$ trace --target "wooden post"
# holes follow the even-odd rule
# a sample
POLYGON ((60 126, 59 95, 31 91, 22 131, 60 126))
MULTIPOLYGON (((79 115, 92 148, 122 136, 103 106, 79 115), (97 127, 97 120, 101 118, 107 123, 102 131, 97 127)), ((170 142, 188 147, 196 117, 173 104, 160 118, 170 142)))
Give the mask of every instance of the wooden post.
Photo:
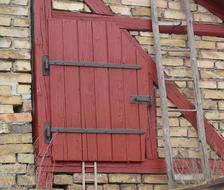
POLYGON ((195 96, 195 108, 197 112, 197 126, 199 139, 199 143, 201 155, 202 170, 206 181, 211 181, 210 166, 209 167, 208 155, 206 139, 205 129, 203 113, 202 107, 201 94, 199 86, 199 75, 197 63, 197 53, 195 45, 194 33, 193 26, 193 21, 189 3, 189 0, 183 0, 184 4, 185 13, 187 22, 188 43, 190 50, 191 48, 190 58, 192 70, 194 88, 195 96))
POLYGON ((158 83, 161 102, 162 119, 163 125, 163 137, 165 152, 165 156, 166 166, 168 178, 168 185, 170 189, 172 189, 176 187, 174 175, 174 171, 172 155, 172 150, 170 140, 169 122, 168 113, 168 107, 166 90, 164 73, 163 69, 160 42, 159 24, 158 19, 157 9, 156 0, 151 0, 152 19, 152 23, 154 39, 154 43, 156 58, 155 56, 157 69, 158 83))

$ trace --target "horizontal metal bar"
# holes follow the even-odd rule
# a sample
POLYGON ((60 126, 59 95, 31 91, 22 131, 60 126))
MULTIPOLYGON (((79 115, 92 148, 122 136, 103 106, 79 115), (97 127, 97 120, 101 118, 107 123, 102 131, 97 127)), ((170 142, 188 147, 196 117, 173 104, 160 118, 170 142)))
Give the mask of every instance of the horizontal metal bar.
POLYGON ((82 62, 75 62, 59 61, 49 61, 50 66, 51 65, 68 66, 72 66, 85 67, 100 68, 104 68, 121 69, 129 69, 138 70, 142 68, 142 67, 138 65, 122 64, 107 64, 101 63, 103 64, 98 63, 82 62))
POLYGON ((141 135, 145 133, 143 130, 136 130, 120 129, 90 129, 74 128, 52 128, 49 130, 53 133, 73 133, 90 134, 132 134, 141 135))

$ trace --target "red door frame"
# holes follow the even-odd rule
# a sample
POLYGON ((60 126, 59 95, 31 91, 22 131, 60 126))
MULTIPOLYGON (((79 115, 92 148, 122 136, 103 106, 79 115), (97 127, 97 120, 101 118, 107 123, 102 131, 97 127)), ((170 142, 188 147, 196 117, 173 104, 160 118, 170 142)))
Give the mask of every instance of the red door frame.
MULTIPOLYGON (((36 151, 37 162, 38 182, 41 187, 48 187, 52 182, 53 172, 80 172, 82 166, 78 163, 53 163, 51 159, 51 154, 50 147, 44 143, 43 130, 44 132, 44 123, 50 120, 49 103, 49 97, 47 96, 49 87, 49 77, 42 75, 42 56, 48 53, 48 32, 47 19, 53 17, 62 17, 71 18, 78 17, 84 19, 97 19, 108 20, 116 23, 122 29, 127 29, 148 31, 152 31, 150 20, 146 19, 135 19, 127 17, 123 17, 111 16, 114 14, 99 0, 87 0, 85 1, 90 7, 95 14, 65 13, 51 10, 51 0, 39 0, 34 2, 34 31, 35 35, 34 54, 34 66, 35 112, 35 131, 37 144, 36 151)), ((116 172, 129 173, 165 173, 165 164, 163 159, 158 159, 157 151, 155 118, 156 119, 155 109, 153 110, 151 120, 153 124, 151 134, 151 142, 150 142, 152 150, 151 155, 151 159, 141 164, 136 163, 130 164, 119 163, 113 164, 109 164, 103 163, 99 165, 99 172, 118 173, 116 172)), ((206 130, 208 142, 215 151, 220 155, 224 156, 224 141, 216 132, 212 125, 206 121, 206 130)), ((168 96, 171 101, 179 108, 191 108, 194 106, 188 102, 185 96, 180 93, 173 82, 167 82, 168 96)), ((195 26, 196 34, 201 35, 219 36, 224 37, 224 26, 208 25, 195 25, 195 26), (210 30, 214 28, 217 30, 210 30)), ((153 61, 142 49, 142 55, 148 63, 151 71, 152 80, 156 86, 157 84, 156 69, 153 61)), ((161 28, 162 32, 175 33, 186 33, 186 28, 182 27, 173 27, 170 26, 161 28)), ((196 129, 196 123, 195 114, 181 113, 190 121, 196 129)), ((130 38, 135 45, 140 49, 140 45, 130 35, 130 38)), ((177 161, 175 165, 183 165, 182 161, 177 161)))

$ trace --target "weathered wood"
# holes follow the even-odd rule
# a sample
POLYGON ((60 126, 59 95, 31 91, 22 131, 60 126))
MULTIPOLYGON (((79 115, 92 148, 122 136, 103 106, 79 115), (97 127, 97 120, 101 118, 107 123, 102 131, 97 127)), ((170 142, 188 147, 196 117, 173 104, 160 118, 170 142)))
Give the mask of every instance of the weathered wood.
POLYGON ((161 104, 162 119, 163 133, 163 137, 165 152, 165 159, 168 178, 168 185, 170 189, 172 189, 176 187, 176 185, 174 175, 174 169, 172 155, 172 151, 170 139, 169 121, 168 112, 168 106, 166 89, 164 72, 162 63, 162 59, 160 43, 159 23, 158 18, 157 7, 156 0, 151 0, 152 23, 154 40, 155 56, 157 72, 158 80, 159 91, 161 104))
POLYGON ((197 63, 197 53, 195 44, 195 40, 193 26, 193 22, 192 13, 191 15, 189 0, 183 0, 185 12, 187 24, 188 44, 189 48, 191 49, 190 54, 190 59, 192 71, 192 73, 194 81, 193 81, 195 97, 195 107, 197 111, 197 125, 199 141, 200 150, 201 156, 202 168, 205 180, 210 181, 211 179, 210 168, 208 160, 208 154, 206 137, 205 130, 204 120, 202 106, 201 94, 199 84, 199 73, 197 63))
POLYGON ((104 6, 104 3, 100 0, 85 0, 85 2, 94 13, 106 15, 113 15, 113 13, 108 7, 104 6))

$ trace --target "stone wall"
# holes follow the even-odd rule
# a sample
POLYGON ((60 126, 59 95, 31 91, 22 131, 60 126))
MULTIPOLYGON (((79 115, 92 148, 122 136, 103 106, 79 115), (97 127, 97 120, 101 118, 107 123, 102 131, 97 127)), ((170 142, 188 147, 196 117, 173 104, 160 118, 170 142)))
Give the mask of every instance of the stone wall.
POLYGON ((0 189, 26 189, 31 188, 35 185, 34 162, 32 134, 32 127, 31 123, 32 119, 31 112, 32 108, 31 103, 31 82, 32 78, 31 73, 31 37, 30 33, 31 29, 30 20, 30 0, 0 0, 0 189))

